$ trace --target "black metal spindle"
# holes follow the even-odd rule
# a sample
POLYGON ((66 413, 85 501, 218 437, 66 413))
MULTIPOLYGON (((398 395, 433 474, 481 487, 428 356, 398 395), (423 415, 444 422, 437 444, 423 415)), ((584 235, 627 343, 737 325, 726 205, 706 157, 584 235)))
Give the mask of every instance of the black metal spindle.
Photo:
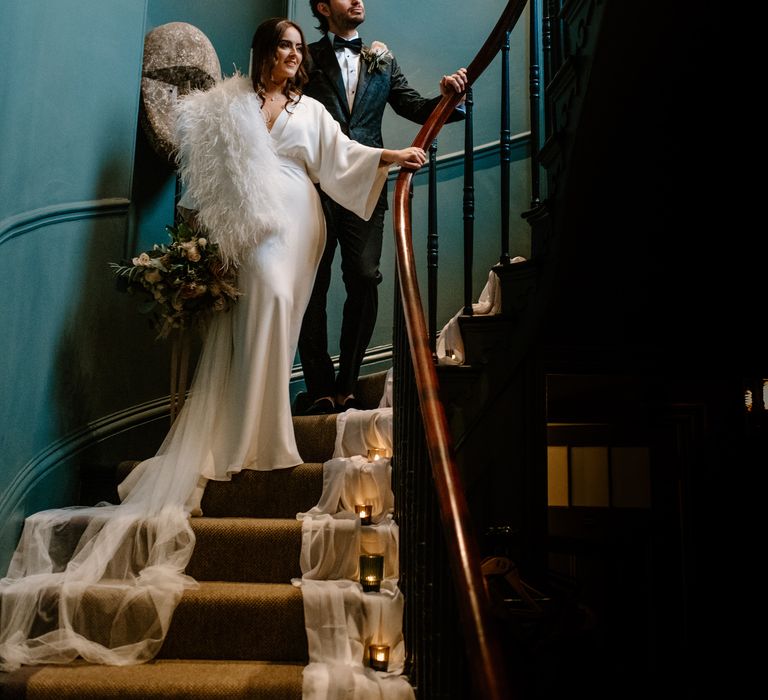
POLYGON ((400 573, 399 586, 406 602, 403 621, 407 655, 406 671, 418 697, 427 700, 444 700, 469 697, 467 660, 460 642, 459 616, 429 457, 401 303, 397 281, 393 342, 393 364, 395 379, 393 399, 393 490, 395 497, 395 516, 400 532, 400 573))
POLYGON ((558 70, 562 67, 566 55, 568 55, 568 48, 567 44, 568 40, 565 21, 562 16, 562 10, 566 0, 554 0, 554 21, 553 25, 555 56, 555 69, 558 70))
POLYGON ((509 247, 510 217, 510 203, 511 199, 510 186, 511 142, 510 109, 509 103, 510 97, 509 60, 510 50, 510 30, 507 30, 501 49, 501 119, 500 144, 501 230, 501 252, 499 260, 500 264, 505 265, 510 262, 509 247))
POLYGON ((541 14, 541 0, 532 0, 529 4, 530 10, 530 72, 529 76, 531 149, 531 208, 538 206, 541 200, 541 187, 540 168, 538 160, 538 153, 541 147, 540 123, 541 117, 541 82, 539 25, 541 14))
POLYGON ((399 586, 407 601, 404 617, 404 635, 406 642, 407 663, 406 668, 411 682, 422 697, 424 687, 429 685, 424 674, 428 672, 429 642, 424 610, 429 573, 423 562, 424 539, 421 518, 426 494, 435 489, 431 484, 424 485, 417 439, 421 425, 414 385, 415 379, 409 353, 409 347, 398 281, 395 281, 395 316, 393 346, 393 364, 395 380, 393 395, 393 489, 395 496, 395 516, 402 536, 399 549, 400 565, 399 586))
POLYGON ((472 281, 475 197, 474 192, 474 162, 473 129, 473 91, 470 86, 466 91, 465 109, 466 107, 465 123, 464 188, 463 208, 464 230, 464 315, 473 315, 472 302, 472 281))
POLYGON ((545 0, 544 11, 542 19, 542 39, 544 78, 545 82, 551 79, 553 72, 552 39, 552 23, 553 19, 551 13, 551 0, 545 0))
POLYGON ((397 272, 395 271, 395 289, 393 331, 393 372, 394 376, 393 397, 393 434, 392 483, 395 498, 394 517, 403 536, 399 548, 400 571, 399 588, 408 601, 404 611, 403 630, 406 641, 406 670, 415 686, 417 682, 414 660, 422 633, 418 625, 418 579, 415 575, 415 554, 416 540, 412 523, 413 501, 417 495, 414 485, 413 461, 408 453, 409 444, 407 426, 410 422, 403 378, 407 375, 405 356, 407 352, 407 335, 397 272))
MULTIPOLYGON (((562 66, 565 54, 565 38, 564 23, 560 13, 564 0, 545 0, 545 16, 543 22, 543 34, 542 38, 543 44, 545 72, 544 79, 545 86, 551 81, 562 66)), ((550 104, 545 104, 545 112, 546 136, 551 135, 555 130, 555 117, 550 104)))
POLYGON ((428 209, 427 263, 428 271, 428 327, 430 346, 433 356, 436 351, 437 327, 437 302, 438 280, 438 237, 437 214, 437 143, 435 139, 429 149, 429 176, 428 209))
MULTIPOLYGON (((542 36, 543 68, 544 72, 543 81, 545 85, 551 80, 555 73, 553 48, 553 24, 555 20, 552 14, 552 10, 553 0, 545 0, 544 15, 542 21, 542 36)), ((550 107, 545 99, 544 111, 545 127, 545 136, 548 136, 552 131, 550 107)))

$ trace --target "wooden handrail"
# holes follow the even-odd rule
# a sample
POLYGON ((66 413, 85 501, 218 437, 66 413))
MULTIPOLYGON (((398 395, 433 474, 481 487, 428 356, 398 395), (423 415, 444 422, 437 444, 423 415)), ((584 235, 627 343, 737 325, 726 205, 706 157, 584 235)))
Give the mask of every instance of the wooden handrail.
MULTIPOLYGON (((479 547, 471 527, 469 510, 454 457, 454 451, 444 409, 440 400, 437 376, 430 347, 418 284, 411 231, 409 194, 413 172, 402 169, 395 184, 393 218, 398 278, 427 445, 448 552, 448 557, 454 578, 460 617, 466 640, 468 656, 478 697, 488 700, 508 700, 512 697, 499 642, 496 635, 480 565, 479 547)), ((528 0, 510 0, 493 30, 477 55, 467 68, 468 80, 472 85, 489 65, 500 48, 506 32, 516 24, 528 0)), ((461 95, 453 94, 442 99, 412 143, 426 150, 461 100, 461 95)))

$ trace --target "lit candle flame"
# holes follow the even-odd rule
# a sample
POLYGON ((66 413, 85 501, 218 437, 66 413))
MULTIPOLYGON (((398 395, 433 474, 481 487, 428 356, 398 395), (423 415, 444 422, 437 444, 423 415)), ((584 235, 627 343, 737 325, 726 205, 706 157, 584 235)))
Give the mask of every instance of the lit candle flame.
POLYGON ((372 509, 373 508, 372 504, 359 504, 355 506, 355 511, 358 515, 361 521, 362 525, 371 525, 372 509))
POLYGON ((389 449, 381 447, 377 447, 375 448, 370 448, 368 451, 368 462, 374 462, 379 460, 390 456, 389 449))
POLYGON ((389 654, 390 650, 388 645, 369 645, 369 666, 375 670, 387 672, 388 668, 389 654))

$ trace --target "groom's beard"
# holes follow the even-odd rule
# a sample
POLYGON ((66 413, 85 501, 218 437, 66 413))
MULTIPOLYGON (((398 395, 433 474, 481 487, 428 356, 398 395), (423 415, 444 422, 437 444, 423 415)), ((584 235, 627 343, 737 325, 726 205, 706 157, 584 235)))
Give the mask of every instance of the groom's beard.
POLYGON ((339 28, 346 32, 347 31, 356 30, 358 26, 364 22, 365 18, 365 11, 363 10, 360 14, 350 15, 344 13, 340 13, 332 18, 335 25, 339 28))

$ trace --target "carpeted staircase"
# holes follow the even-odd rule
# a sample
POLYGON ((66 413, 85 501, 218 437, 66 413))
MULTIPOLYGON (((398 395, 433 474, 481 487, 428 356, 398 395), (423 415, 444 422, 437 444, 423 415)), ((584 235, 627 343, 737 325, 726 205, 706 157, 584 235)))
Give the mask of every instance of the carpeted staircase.
MULTIPOLYGON (((174 614, 167 637, 156 659, 146 664, 120 667, 76 663, 64 666, 29 666, 9 674, 0 674, 0 697, 33 700, 93 700, 97 699, 148 700, 155 698, 281 700, 302 699, 302 670, 309 660, 301 589, 291 585, 291 578, 300 577, 301 523, 294 516, 315 506, 322 492, 323 463, 332 456, 336 427, 335 416, 293 418, 299 450, 306 463, 291 469, 263 472, 245 470, 228 482, 209 482, 202 503, 204 517, 191 519, 197 541, 187 572, 201 583, 198 589, 186 591, 174 614)), ((363 379, 357 395, 367 407, 375 407, 383 391, 386 372, 363 379)))

